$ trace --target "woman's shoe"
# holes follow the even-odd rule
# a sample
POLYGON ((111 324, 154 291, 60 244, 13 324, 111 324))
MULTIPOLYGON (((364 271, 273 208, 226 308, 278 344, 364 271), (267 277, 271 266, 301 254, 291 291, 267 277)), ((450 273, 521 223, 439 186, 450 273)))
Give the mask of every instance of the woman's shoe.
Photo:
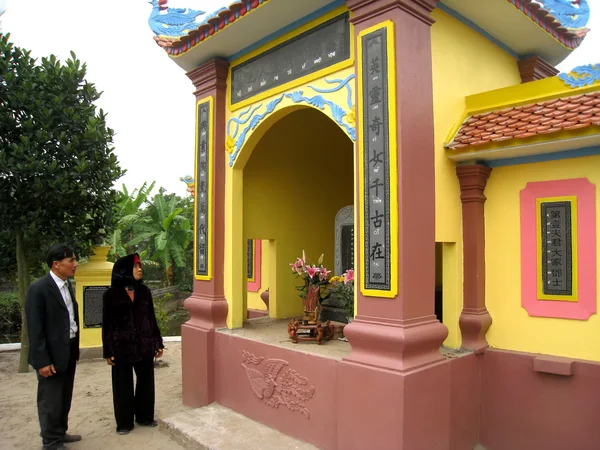
POLYGON ((148 427, 154 427, 158 426, 158 422, 155 420, 150 421, 152 422, 138 422, 137 421, 138 425, 148 427))
POLYGON ((117 429, 117 434, 120 435, 126 435, 130 433, 131 431, 131 429, 117 429))

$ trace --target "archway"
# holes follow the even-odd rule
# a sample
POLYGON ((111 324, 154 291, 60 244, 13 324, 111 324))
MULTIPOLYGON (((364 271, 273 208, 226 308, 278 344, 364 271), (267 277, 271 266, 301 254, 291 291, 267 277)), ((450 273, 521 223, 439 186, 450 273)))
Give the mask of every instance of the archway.
POLYGON ((250 151, 245 154, 243 168, 231 170, 232 203, 230 207, 232 232, 231 253, 233 264, 225 270, 231 270, 232 286, 230 301, 231 327, 241 327, 246 315, 246 248, 243 244, 249 239, 259 239, 268 243, 267 259, 262 261, 263 279, 268 281, 270 314, 274 319, 302 314, 302 303, 295 288, 299 283, 292 274, 289 265, 305 251, 311 262, 316 263, 320 255, 324 254, 323 264, 330 269, 334 267, 336 213, 345 206, 354 204, 354 143, 336 123, 318 109, 302 108, 280 116, 277 121, 262 124, 266 129, 255 131, 261 136, 250 151))

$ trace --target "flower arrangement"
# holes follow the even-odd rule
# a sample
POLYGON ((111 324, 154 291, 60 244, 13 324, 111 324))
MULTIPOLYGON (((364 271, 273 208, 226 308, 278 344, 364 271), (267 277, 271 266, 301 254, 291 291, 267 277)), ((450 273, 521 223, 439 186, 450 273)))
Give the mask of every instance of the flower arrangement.
POLYGON ((349 318, 353 318, 354 314, 354 269, 350 269, 341 276, 334 276, 329 281, 330 285, 328 288, 329 292, 341 300, 349 318))
POLYGON ((316 265, 309 265, 304 250, 301 258, 297 258, 295 262, 290 265, 294 274, 303 280, 304 284, 297 287, 300 292, 300 297, 304 299, 304 304, 305 320, 309 322, 315 322, 318 318, 318 309, 320 304, 323 299, 328 297, 326 286, 330 283, 328 277, 331 272, 322 265, 323 255, 321 255, 316 265))

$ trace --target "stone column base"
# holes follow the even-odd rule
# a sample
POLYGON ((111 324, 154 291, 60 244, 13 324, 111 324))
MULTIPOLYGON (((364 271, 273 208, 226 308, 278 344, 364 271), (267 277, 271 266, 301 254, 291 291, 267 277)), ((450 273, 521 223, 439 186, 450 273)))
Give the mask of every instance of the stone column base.
POLYGON ((464 308, 459 319, 459 324, 462 335, 462 347, 466 349, 472 350, 476 353, 480 353, 489 347, 486 338, 486 334, 492 323, 492 318, 487 309, 482 309, 480 310, 464 308))
POLYGON ((188 406, 198 408, 214 403, 216 394, 215 390, 214 357, 215 329, 206 330, 183 323, 181 330, 182 338, 182 393, 183 403, 188 406))
POLYGON ((385 370, 357 365, 343 361, 338 371, 338 409, 338 449, 427 450, 449 450, 451 441, 450 428, 451 419, 450 372, 450 363, 445 361, 406 373, 392 372, 385 370))

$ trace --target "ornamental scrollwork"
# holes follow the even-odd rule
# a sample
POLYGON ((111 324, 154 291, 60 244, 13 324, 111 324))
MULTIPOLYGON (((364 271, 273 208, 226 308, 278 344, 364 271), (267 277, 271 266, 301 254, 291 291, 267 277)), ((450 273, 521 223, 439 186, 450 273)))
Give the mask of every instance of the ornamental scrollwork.
POLYGON ((568 73, 562 73, 558 76, 564 83, 572 88, 578 88, 593 84, 596 82, 600 81, 600 63, 598 64, 590 64, 576 67, 568 73))
POLYGON ((356 141, 355 114, 354 106, 352 102, 352 90, 350 82, 356 76, 352 74, 345 79, 323 80, 329 84, 334 84, 331 88, 319 88, 311 85, 307 87, 318 94, 313 96, 306 96, 303 90, 299 90, 282 94, 266 104, 264 111, 260 112, 263 108, 263 102, 255 106, 252 105, 240 112, 238 116, 230 119, 227 125, 226 150, 229 155, 229 166, 232 167, 239 153, 245 142, 249 132, 253 130, 269 115, 273 113, 279 103, 286 98, 297 104, 304 103, 321 110, 328 108, 334 121, 344 130, 352 140, 356 141), (347 109, 326 98, 327 94, 336 92, 344 88, 347 90, 347 109))

